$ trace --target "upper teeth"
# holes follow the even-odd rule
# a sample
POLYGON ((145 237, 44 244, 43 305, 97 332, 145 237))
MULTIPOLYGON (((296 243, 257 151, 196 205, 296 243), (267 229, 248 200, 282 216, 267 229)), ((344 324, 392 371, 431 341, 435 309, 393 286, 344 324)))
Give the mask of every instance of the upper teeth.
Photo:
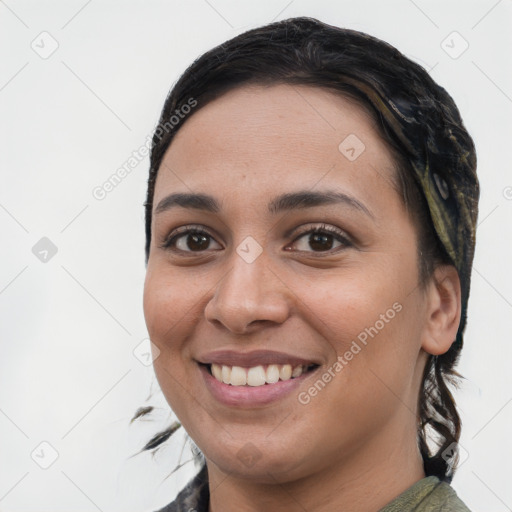
POLYGON ((218 381, 235 386, 261 386, 267 384, 272 384, 281 380, 283 381, 298 377, 302 374, 306 367, 299 365, 294 367, 290 364, 281 365, 271 364, 266 367, 260 365, 254 367, 248 368, 237 366, 227 366, 213 363, 211 367, 212 374, 218 381))

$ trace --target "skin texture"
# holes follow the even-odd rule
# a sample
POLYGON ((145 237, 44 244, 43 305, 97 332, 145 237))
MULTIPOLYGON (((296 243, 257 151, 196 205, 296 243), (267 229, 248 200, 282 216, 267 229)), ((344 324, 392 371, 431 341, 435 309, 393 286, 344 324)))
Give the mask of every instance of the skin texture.
POLYGON ((440 266, 425 289, 419 287, 416 230, 393 184, 393 157, 366 113, 356 103, 325 90, 304 86, 275 85, 267 87, 245 85, 211 102, 188 118, 166 153, 156 182, 151 245, 144 294, 144 311, 150 338, 160 352, 154 363, 158 381, 170 406, 206 457, 210 475, 211 512, 294 510, 322 511, 342 510, 378 510, 425 475, 416 442, 417 400, 427 353, 444 354, 456 336, 460 315, 460 284, 454 267, 440 266), (247 352, 258 349, 279 350, 322 365, 303 380, 298 391, 265 406, 242 408, 220 404, 207 390, 196 360, 216 348, 247 352), (272 197, 297 190, 343 192, 363 203, 372 215, 342 203, 270 213, 267 206, 272 197), (307 405, 299 402, 297 394, 306 391, 350 348, 353 341, 398 302, 401 308, 307 405), (174 192, 210 194, 222 206, 218 214, 177 207, 155 214, 155 210, 161 199, 174 192), (212 237, 201 251, 189 250, 185 234, 176 245, 186 253, 160 247, 177 228, 191 224, 208 231, 212 237), (348 245, 327 234, 325 250, 310 242, 309 228, 323 225, 338 228, 349 241, 348 245), (364 151, 352 162, 337 148, 349 134, 355 134, 365 145, 364 151), (264 250, 254 262, 248 264, 235 250, 250 235, 264 250), (258 454, 251 466, 239 455, 249 441, 258 454))

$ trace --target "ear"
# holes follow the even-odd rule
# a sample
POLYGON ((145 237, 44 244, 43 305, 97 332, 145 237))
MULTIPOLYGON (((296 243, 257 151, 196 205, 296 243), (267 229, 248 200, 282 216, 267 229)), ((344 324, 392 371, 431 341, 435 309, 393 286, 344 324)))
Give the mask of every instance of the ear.
POLYGON ((426 291, 427 299, 426 323, 423 331, 422 348, 428 353, 434 355, 445 354, 449 349, 456 337, 460 322, 461 310, 461 293, 460 280, 456 268, 452 265, 441 265, 436 268, 426 291))

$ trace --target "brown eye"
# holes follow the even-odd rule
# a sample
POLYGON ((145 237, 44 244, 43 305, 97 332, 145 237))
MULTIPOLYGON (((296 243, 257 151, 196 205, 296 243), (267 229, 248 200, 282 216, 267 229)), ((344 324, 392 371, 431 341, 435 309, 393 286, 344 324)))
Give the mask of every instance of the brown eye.
POLYGON ((203 230, 195 228, 195 229, 186 228, 181 230, 176 234, 171 234, 165 242, 164 241, 163 247, 174 251, 189 252, 202 252, 211 249, 217 250, 222 248, 213 238, 210 234, 203 230), (216 244, 217 247, 211 247, 216 244))
POLYGON ((191 233, 183 237, 179 237, 176 246, 181 250, 185 250, 181 247, 179 247, 179 238, 185 238, 185 242, 186 247, 192 251, 199 251, 204 250, 209 248, 210 242, 210 238, 206 235, 195 233, 191 233))
POLYGON ((330 250, 334 243, 334 239, 333 235, 328 234, 316 233, 311 233, 309 236, 309 241, 310 247, 316 250, 330 250))
POLYGON ((335 251, 341 247, 348 247, 352 245, 346 236, 339 230, 333 227, 323 225, 321 226, 310 229, 296 238, 293 244, 298 251, 315 252, 325 252, 333 250, 335 251))

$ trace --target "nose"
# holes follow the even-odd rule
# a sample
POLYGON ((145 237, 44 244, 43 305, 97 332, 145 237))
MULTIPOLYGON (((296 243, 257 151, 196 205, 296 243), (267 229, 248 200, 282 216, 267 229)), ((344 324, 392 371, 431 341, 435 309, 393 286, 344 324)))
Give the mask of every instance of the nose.
POLYGON ((235 334, 243 334, 251 332, 258 326, 283 324, 290 315, 291 291, 280 277, 277 269, 271 267, 267 258, 262 253, 253 263, 248 263, 235 252, 234 252, 229 269, 222 279, 217 284, 213 296, 205 308, 205 316, 208 321, 218 326, 220 325, 235 334))

